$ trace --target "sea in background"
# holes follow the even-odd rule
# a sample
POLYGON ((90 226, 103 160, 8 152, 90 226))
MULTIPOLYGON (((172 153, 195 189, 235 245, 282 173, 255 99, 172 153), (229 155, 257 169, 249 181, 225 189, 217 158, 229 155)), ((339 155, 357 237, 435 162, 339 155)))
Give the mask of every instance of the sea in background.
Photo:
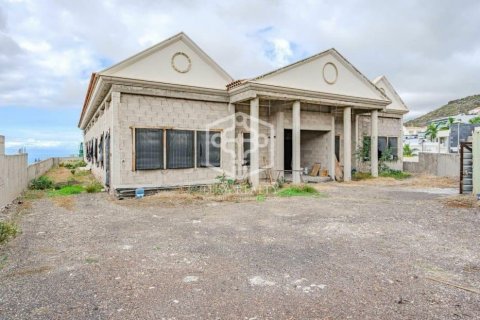
MULTIPOLYGON (((28 154, 28 164, 31 164, 37 161, 47 159, 51 157, 63 157, 78 156, 79 150, 78 146, 70 148, 61 147, 61 148, 56 147, 48 148, 43 148, 27 147, 26 150, 28 154)), ((18 154, 19 148, 6 148, 5 151, 7 155, 18 154)))

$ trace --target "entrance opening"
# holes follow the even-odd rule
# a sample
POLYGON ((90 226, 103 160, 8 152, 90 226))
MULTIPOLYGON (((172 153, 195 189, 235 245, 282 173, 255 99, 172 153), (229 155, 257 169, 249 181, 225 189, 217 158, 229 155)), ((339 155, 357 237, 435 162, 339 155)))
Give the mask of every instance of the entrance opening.
POLYGON ((292 149, 292 130, 290 129, 285 129, 284 132, 284 170, 292 170, 292 154, 293 156, 292 149))
MULTIPOLYGON (((311 169, 313 165, 320 164, 322 169, 328 169, 329 135, 329 131, 305 130, 301 130, 300 145, 300 151, 301 155, 300 164, 301 168, 307 168, 311 169)), ((293 146, 292 133, 292 129, 284 129, 284 170, 292 170, 292 157, 293 153, 292 146, 293 146)))

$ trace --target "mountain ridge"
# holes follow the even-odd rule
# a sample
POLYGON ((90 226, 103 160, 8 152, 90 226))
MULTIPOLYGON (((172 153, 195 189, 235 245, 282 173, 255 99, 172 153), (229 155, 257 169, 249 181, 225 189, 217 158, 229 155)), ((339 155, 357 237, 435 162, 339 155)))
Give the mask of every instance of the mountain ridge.
POLYGON ((480 107, 480 94, 469 96, 455 100, 450 101, 446 104, 417 118, 405 122, 405 126, 424 126, 428 123, 426 122, 439 118, 454 116, 462 113, 467 114, 471 110, 480 107))

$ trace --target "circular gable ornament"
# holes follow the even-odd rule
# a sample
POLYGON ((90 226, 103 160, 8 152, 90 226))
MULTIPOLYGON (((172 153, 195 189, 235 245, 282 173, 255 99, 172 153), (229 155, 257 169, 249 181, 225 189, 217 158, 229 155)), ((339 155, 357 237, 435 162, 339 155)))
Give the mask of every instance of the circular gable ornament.
POLYGON ((337 80, 338 76, 338 70, 336 66, 333 63, 329 62, 325 64, 323 68, 323 77, 326 83, 330 84, 334 84, 337 80))
POLYGON ((180 73, 187 73, 191 68, 191 61, 187 54, 186 54, 182 52, 176 52, 172 57, 171 62, 172 68, 176 71, 180 73))

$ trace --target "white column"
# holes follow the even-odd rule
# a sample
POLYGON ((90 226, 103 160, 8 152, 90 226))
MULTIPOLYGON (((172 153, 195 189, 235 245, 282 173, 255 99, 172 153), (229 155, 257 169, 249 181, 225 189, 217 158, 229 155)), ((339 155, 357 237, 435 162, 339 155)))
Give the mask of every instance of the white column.
MULTIPOLYGON (((279 107, 275 115, 275 170, 284 170, 284 112, 283 107, 279 107)), ((276 179, 276 172, 275 177, 276 179)), ((283 171, 278 171, 281 172, 283 171)))
MULTIPOLYGON (((228 168, 229 174, 234 180, 238 174, 236 169, 237 165, 237 154, 235 149, 236 145, 235 129, 236 125, 235 112, 235 105, 229 102, 228 109, 230 116, 230 120, 228 124, 230 127, 225 129, 225 141, 226 139, 225 148, 222 147, 223 150, 227 150, 222 154, 222 158, 225 155, 227 159, 231 163, 226 164, 226 168, 228 168)), ((224 144, 224 139, 222 139, 222 144, 224 144)))
POLYGON ((370 151, 371 159, 371 175, 374 177, 378 177, 378 110, 375 110, 371 112, 371 153, 370 151))
POLYGON ((351 181, 351 162, 352 158, 351 145, 351 107, 345 107, 344 110, 344 124, 343 122, 344 128, 344 158, 343 156, 344 164, 344 181, 351 181))
POLYGON ((292 120, 292 169, 294 170, 292 174, 293 178, 293 183, 301 183, 300 174, 301 176, 300 167, 300 142, 301 144, 300 131, 301 126, 300 119, 300 101, 296 101, 293 103, 292 120))
MULTIPOLYGON (((110 152, 112 155, 110 158, 110 192, 113 193, 116 187, 122 183, 122 163, 120 153, 122 149, 120 135, 120 120, 121 98, 121 92, 112 92, 111 97, 110 110, 111 108, 111 117, 110 140, 110 152)), ((132 168, 131 164, 128 168, 132 168)))
POLYGON ((257 190, 259 186, 259 98, 255 98, 250 101, 250 146, 251 150, 250 157, 250 181, 254 190, 257 190))
POLYGON ((330 155, 329 159, 330 161, 329 170, 329 174, 331 178, 335 181, 335 171, 336 165, 335 144, 335 115, 333 109, 332 112, 331 121, 330 142, 330 155))

